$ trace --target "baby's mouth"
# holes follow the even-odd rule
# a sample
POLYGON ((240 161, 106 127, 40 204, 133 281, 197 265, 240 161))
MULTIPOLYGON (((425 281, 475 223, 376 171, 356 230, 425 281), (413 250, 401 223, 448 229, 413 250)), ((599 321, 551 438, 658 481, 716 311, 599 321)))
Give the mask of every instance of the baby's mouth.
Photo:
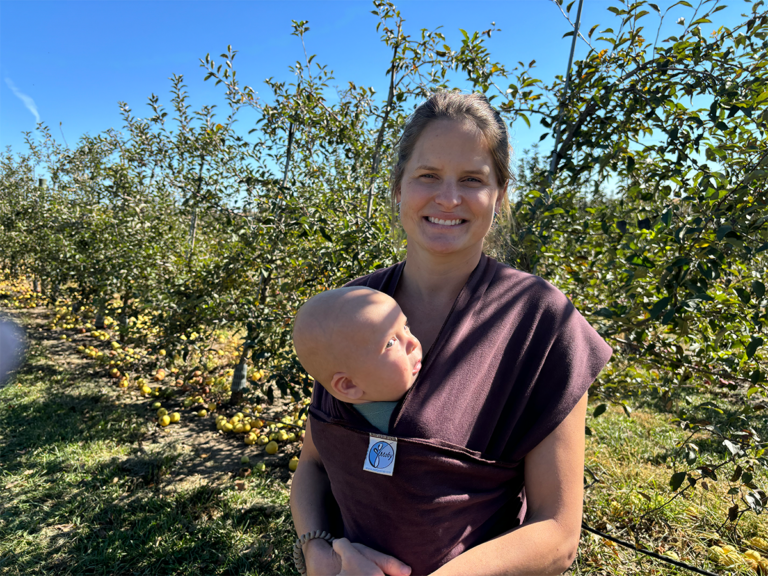
POLYGON ((420 370, 422 366, 422 364, 421 360, 418 360, 412 371, 412 374, 417 374, 420 370))

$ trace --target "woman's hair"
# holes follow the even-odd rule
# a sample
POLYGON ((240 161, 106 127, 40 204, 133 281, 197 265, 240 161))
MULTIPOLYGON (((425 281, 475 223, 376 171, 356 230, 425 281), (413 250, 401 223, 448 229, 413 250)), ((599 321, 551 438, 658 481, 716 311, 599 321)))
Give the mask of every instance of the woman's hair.
MULTIPOLYGON (((470 121, 480 130, 492 156, 497 181, 501 189, 514 178, 509 166, 510 160, 510 148, 506 125, 497 110, 492 107, 485 95, 477 93, 464 94, 457 91, 438 91, 417 107, 406 123, 396 149, 395 163, 390 175, 390 190, 393 208, 395 204, 395 195, 401 184, 405 167, 411 156, 417 141, 430 122, 441 119, 447 119, 459 121, 470 121)), ((506 209, 508 205, 507 198, 503 198, 506 209)))

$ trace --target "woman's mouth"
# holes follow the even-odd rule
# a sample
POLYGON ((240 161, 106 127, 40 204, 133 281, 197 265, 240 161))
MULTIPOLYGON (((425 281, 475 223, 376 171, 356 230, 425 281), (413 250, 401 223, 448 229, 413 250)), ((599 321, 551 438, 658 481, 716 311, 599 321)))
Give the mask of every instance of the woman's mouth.
POLYGON ((466 220, 460 219, 441 219, 433 217, 424 217, 427 221, 433 224, 444 226, 454 226, 462 224, 466 220))

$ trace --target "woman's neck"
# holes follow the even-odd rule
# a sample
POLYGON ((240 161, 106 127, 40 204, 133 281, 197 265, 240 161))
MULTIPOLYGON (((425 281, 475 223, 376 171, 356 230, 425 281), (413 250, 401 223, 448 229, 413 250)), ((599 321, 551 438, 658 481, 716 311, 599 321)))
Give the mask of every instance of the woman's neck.
POLYGON ((482 252, 460 257, 455 254, 442 256, 427 255, 426 257, 417 250, 408 250, 406 257, 406 261, 399 287, 411 302, 453 303, 456 298, 480 260, 482 252))

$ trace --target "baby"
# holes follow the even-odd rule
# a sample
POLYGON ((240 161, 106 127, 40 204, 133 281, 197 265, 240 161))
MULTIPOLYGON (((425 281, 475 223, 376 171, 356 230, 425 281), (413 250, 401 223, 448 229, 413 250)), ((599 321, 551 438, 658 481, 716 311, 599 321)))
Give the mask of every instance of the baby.
POLYGON ((381 292, 366 287, 346 287, 320 293, 307 301, 301 308, 296 316, 293 333, 294 346, 303 368, 334 397, 351 404, 382 432, 387 434, 389 418, 394 407, 414 382, 421 368, 422 348, 417 338, 411 334, 404 314, 394 299, 381 292))

